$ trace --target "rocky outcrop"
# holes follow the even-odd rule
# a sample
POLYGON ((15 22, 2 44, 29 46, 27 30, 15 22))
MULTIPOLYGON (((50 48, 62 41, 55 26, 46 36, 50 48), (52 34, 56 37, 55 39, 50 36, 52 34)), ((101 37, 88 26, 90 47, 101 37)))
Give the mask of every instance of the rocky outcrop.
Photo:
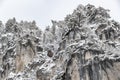
POLYGON ((0 79, 3 80, 119 80, 120 78, 120 73, 119 75, 120 69, 120 25, 119 23, 115 21, 110 19, 110 15, 107 13, 110 11, 101 7, 97 8, 94 6, 89 4, 85 6, 81 5, 80 5, 74 10, 72 14, 67 15, 64 20, 60 21, 52 21, 53 26, 49 27, 50 26, 46 27, 45 31, 42 32, 36 25, 35 21, 32 22, 22 21, 18 23, 15 18, 8 20, 6 24, 4 26, 1 21, 0 24, 0 63, 0 79))

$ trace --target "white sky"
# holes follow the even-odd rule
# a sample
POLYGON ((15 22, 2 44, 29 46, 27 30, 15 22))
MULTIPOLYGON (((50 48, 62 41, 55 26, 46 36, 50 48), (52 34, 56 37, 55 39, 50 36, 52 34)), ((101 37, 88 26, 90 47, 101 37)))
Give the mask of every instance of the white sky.
POLYGON ((10 18, 16 17, 17 21, 24 20, 30 21, 35 20, 37 24, 40 28, 44 29, 46 26, 51 25, 51 19, 56 20, 63 20, 66 15, 72 13, 73 10, 80 4, 81 4, 85 5, 89 3, 95 5, 97 7, 101 6, 107 9, 108 9, 112 10, 110 12, 112 19, 114 19, 119 22, 120 22, 120 9, 119 11, 120 5, 120 0, 0 0, 0 20, 4 22, 5 22, 10 18))

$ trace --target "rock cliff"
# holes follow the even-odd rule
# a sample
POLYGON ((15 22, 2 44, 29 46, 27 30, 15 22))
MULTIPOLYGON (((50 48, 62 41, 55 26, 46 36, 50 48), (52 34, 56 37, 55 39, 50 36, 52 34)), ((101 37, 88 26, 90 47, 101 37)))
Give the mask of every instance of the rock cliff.
POLYGON ((72 14, 67 15, 64 20, 58 21, 53 21, 52 19, 52 26, 47 26, 45 30, 43 31, 38 28, 35 21, 30 22, 24 21, 22 21, 18 23, 15 18, 11 19, 8 20, 4 26, 0 20, 0 80, 120 80, 120 28, 120 24, 117 22, 111 19, 109 14, 107 13, 110 11, 101 7, 96 8, 95 6, 89 4, 85 6, 81 5, 80 5, 74 10, 72 14))

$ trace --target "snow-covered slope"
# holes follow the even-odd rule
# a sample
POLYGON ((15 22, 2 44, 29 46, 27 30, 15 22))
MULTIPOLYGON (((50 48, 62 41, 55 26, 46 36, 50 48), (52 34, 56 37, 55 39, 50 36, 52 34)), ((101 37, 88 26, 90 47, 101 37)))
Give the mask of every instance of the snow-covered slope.
POLYGON ((1 21, 0 24, 0 80, 119 80, 120 78, 120 25, 119 23, 115 21, 110 19, 110 15, 107 13, 110 11, 101 7, 97 8, 94 6, 89 4, 85 6, 81 5, 80 5, 74 10, 72 14, 67 15, 63 21, 52 21, 53 26, 50 26, 46 27, 45 31, 41 31, 36 25, 35 21, 32 22, 22 21, 20 23, 16 22, 15 18, 8 20, 6 24, 4 26, 1 21))

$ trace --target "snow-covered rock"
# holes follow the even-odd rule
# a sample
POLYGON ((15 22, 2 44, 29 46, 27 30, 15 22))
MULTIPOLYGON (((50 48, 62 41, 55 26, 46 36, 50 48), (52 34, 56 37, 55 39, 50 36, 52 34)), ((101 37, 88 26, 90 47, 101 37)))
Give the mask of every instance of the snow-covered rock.
POLYGON ((120 78, 120 25, 119 23, 115 21, 110 19, 110 15, 107 13, 110 11, 101 7, 97 8, 94 6, 89 4, 85 6, 81 5, 80 5, 74 10, 72 14, 67 15, 64 20, 60 21, 53 21, 52 19, 52 26, 50 26, 46 27, 45 31, 41 31, 37 26, 35 21, 32 22, 22 21, 18 23, 15 18, 11 19, 10 18, 4 26, 0 20, 0 80, 119 80, 120 78))

